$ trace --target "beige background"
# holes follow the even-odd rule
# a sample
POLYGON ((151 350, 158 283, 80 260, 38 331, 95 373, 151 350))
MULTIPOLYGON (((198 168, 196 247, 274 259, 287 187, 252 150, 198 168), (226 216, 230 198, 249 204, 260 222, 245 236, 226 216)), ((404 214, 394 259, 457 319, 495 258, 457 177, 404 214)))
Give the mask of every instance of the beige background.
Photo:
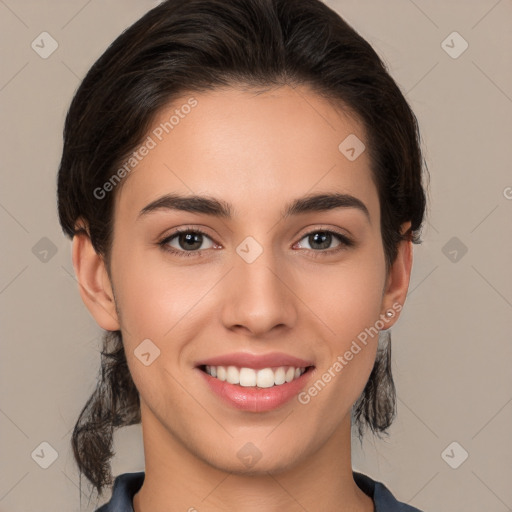
MULTIPOLYGON (((398 395, 398 416, 388 441, 366 440, 362 452, 355 441, 353 467, 385 483, 398 498, 428 512, 504 512, 512 509, 512 343, 512 236, 512 1, 328 0, 331 5, 371 43, 384 60, 418 116, 432 180, 429 223, 424 227, 424 244, 415 248, 415 261, 408 300, 398 325, 393 330, 393 366, 398 395), (456 30, 470 46, 457 58, 451 58, 441 43, 456 30), (463 449, 470 455, 461 465, 463 449)), ((1 152, 0 225, 2 232, 2 263, 0 271, 1 336, 2 343, 0 419, 1 439, 0 512, 80 510, 78 477, 69 442, 75 419, 94 387, 100 360, 100 331, 81 302, 71 262, 70 243, 61 232, 56 213, 55 186, 65 112, 82 76, 121 31, 159 2, 144 0, 0 0, 1 68, 0 74, 1 152), (30 45, 45 30, 59 43, 56 52, 43 60, 30 45), (45 470, 40 465, 41 444, 47 461, 54 449, 58 458, 45 470), (55 254, 41 252, 53 245, 55 254)), ((144 469, 140 425, 116 432, 113 474, 144 469)), ((462 39, 447 39, 452 53, 462 48, 462 39)), ((88 505, 85 493, 83 510, 92 510, 104 501, 88 505)))

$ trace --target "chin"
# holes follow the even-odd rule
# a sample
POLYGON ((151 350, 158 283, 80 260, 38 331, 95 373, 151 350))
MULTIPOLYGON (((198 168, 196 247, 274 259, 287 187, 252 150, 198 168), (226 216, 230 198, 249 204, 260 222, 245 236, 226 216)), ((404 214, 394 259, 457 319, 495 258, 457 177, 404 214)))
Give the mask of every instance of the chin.
POLYGON ((269 473, 277 475, 290 469, 298 462, 294 460, 264 460, 263 457, 253 464, 245 464, 239 461, 235 462, 232 459, 228 461, 210 461, 209 463, 218 470, 239 476, 262 477, 266 477, 269 473))
POLYGON ((300 463, 301 457, 303 450, 296 450, 291 447, 290 452, 284 452, 275 446, 267 446, 260 449, 257 448, 258 444, 247 441, 241 444, 241 448, 229 448, 222 454, 216 452, 208 456, 202 458, 208 464, 218 470, 242 476, 268 476, 268 473, 277 474, 287 471, 300 463))

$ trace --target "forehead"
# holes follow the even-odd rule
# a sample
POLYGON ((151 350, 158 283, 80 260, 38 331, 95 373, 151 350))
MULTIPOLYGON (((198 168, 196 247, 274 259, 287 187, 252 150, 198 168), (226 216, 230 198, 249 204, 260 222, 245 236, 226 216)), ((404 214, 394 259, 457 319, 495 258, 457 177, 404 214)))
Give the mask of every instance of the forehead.
POLYGON ((354 160, 352 147, 358 152, 367 145, 364 127, 357 118, 306 88, 287 86, 262 92, 232 88, 224 88, 206 92, 185 94, 161 110, 155 118, 144 142, 147 148, 125 178, 116 198, 116 217, 133 220, 145 205, 166 193, 194 194, 220 198, 234 205, 235 215, 257 210, 261 213, 275 209, 280 210, 283 204, 293 198, 317 191, 349 193, 364 201, 373 217, 378 200, 370 169, 370 162, 367 148, 354 160))

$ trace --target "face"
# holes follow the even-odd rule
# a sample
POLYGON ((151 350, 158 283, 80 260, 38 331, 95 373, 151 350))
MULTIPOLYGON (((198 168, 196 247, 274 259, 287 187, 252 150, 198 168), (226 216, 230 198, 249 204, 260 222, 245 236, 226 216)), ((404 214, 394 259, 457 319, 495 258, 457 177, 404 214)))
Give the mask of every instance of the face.
POLYGON ((340 142, 354 135, 367 146, 363 125, 306 88, 285 87, 259 94, 230 88, 185 96, 160 112, 146 140, 148 149, 116 193, 114 229, 110 278, 116 302, 115 314, 123 336, 129 368, 140 395, 144 427, 196 457, 226 471, 250 470, 240 462, 245 455, 261 457, 253 471, 275 471, 296 465, 350 427, 350 409, 365 387, 374 362, 378 337, 367 334, 371 327, 389 328, 397 318, 382 322, 384 312, 393 308, 394 297, 388 293, 377 190, 372 179, 368 150, 353 159, 352 152, 339 150, 340 142), (164 195, 197 196, 215 203, 163 201, 164 195), (336 199, 303 201, 316 195, 336 195, 336 199))

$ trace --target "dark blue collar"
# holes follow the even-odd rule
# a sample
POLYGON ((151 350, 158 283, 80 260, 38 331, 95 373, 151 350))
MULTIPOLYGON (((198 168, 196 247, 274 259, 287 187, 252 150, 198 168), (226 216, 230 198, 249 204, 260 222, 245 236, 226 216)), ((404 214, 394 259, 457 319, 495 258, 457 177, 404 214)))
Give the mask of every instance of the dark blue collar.
MULTIPOLYGON (((95 512, 134 512, 133 507, 133 497, 139 490, 142 486, 145 476, 145 472, 128 473, 122 474, 115 478, 111 500, 95 512)), ((420 510, 397 500, 383 483, 376 481, 364 474, 357 472, 353 472, 355 482, 363 492, 373 499, 375 508, 375 512, 421 512, 420 510)))

